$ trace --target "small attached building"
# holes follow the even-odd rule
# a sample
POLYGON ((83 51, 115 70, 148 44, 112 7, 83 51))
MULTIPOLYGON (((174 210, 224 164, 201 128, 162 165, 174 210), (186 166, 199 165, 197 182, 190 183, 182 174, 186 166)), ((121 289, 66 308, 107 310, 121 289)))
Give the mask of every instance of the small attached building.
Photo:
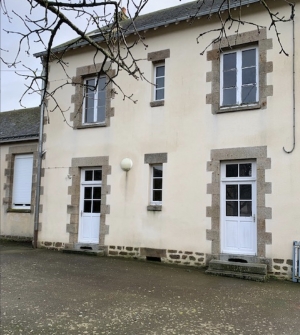
POLYGON ((3 238, 17 240, 32 240, 34 228, 35 196, 37 165, 37 157, 40 113, 40 107, 30 108, 10 111, 0 113, 0 165, 1 169, 0 178, 0 194, 1 198, 0 221, 0 237, 3 238))

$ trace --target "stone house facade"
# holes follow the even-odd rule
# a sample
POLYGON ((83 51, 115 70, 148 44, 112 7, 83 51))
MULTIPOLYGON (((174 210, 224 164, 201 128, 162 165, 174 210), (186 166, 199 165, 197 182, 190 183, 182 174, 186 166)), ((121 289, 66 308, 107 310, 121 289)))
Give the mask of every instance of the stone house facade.
MULTIPOLYGON (((254 21, 262 27, 259 31, 250 25, 240 26, 237 35, 233 29, 228 31, 228 38, 209 47, 203 56, 198 55, 211 41, 214 36, 204 35, 199 46, 195 41, 200 32, 215 28, 219 20, 214 15, 208 22, 206 12, 198 12, 199 18, 191 23, 189 19, 196 2, 141 16, 136 23, 137 29, 146 37, 148 49, 138 43, 134 49, 135 57, 144 60, 139 64, 146 77, 155 82, 156 86, 130 79, 123 71, 117 76, 118 84, 137 98, 136 105, 116 94, 112 83, 103 86, 100 80, 105 82, 109 73, 101 74, 97 90, 99 107, 88 107, 93 98, 82 88, 93 81, 104 60, 99 55, 93 64, 91 50, 83 44, 63 54, 64 61, 68 63, 72 84, 56 92, 56 97, 71 128, 62 121, 60 113, 52 113, 44 128, 44 148, 47 152, 43 160, 42 194, 40 200, 43 210, 40 216, 39 246, 53 248, 103 248, 108 255, 154 259, 184 265, 205 266, 212 259, 240 259, 251 262, 267 264, 269 273, 284 278, 291 278, 292 240, 300 240, 299 216, 300 180, 297 176, 300 164, 299 148, 287 153, 293 142, 293 132, 300 124, 298 118, 293 125, 293 110, 299 110, 300 104, 297 95, 293 106, 293 76, 297 86, 300 81, 300 58, 279 54, 280 49, 275 32, 265 27, 268 15, 257 1, 246 2, 242 10, 245 21, 254 21), (293 75, 293 61, 296 69, 293 75)), ((295 43, 293 47, 293 25, 291 21, 279 27, 285 50, 290 54, 300 55, 300 22, 294 21, 295 43)), ((49 88, 54 91, 62 72, 54 61, 50 69, 49 88)), ((274 2, 272 9, 287 15, 289 10, 274 2)), ((135 35, 129 35, 128 40, 132 42, 135 35)), ((48 106, 50 110, 53 102, 49 99, 48 106)), ((300 139, 296 131, 295 143, 300 139)), ((59 46, 54 52, 60 53, 59 46)))

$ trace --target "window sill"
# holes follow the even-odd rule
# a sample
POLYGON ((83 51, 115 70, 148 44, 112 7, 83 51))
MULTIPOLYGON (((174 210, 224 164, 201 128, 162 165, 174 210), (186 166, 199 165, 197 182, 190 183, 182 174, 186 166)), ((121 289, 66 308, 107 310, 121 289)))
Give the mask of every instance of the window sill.
POLYGON ((7 212, 10 213, 31 213, 31 209, 20 209, 14 208, 11 208, 7 209, 7 212))
POLYGON ((105 123, 97 123, 93 124, 82 124, 77 126, 76 129, 81 129, 92 128, 101 127, 105 127, 108 125, 105 123))
POLYGON ((162 205, 148 205, 147 207, 147 211, 162 211, 162 205))
POLYGON ((157 100, 159 101, 154 101, 150 102, 150 106, 153 107, 155 107, 164 106, 165 102, 164 100, 157 100))
POLYGON ((232 106, 222 107, 222 106, 215 112, 218 113, 225 113, 239 111, 260 109, 261 107, 260 103, 254 103, 256 104, 246 105, 240 105, 232 106))

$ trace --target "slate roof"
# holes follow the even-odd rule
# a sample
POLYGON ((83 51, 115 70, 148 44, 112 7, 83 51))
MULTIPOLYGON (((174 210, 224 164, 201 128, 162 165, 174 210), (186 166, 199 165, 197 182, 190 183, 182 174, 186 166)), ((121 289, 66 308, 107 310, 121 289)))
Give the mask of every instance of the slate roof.
POLYGON ((35 107, 33 108, 22 109, 5 112, 0 112, 0 143, 17 141, 33 139, 38 139, 39 134, 40 114, 40 107, 35 107))
MULTIPOLYGON (((200 1, 198 0, 153 12, 143 15, 138 16, 134 21, 134 26, 131 19, 126 20, 122 22, 123 28, 127 29, 127 34, 133 33, 135 31, 141 31, 167 25, 196 17, 200 17, 209 15, 218 12, 220 7, 224 0, 210 0, 200 1)), ((53 48, 51 52, 59 52, 65 50, 65 47, 71 45, 71 49, 83 46, 88 43, 78 38, 76 38, 53 48)), ((261 0, 231 0, 230 8, 234 8, 259 2, 261 0)), ((94 41, 101 42, 102 38, 99 34, 98 36, 96 30, 89 33, 88 35, 93 36, 94 41)), ((35 54, 36 58, 46 54, 46 50, 35 54)), ((227 9, 227 3, 226 1, 222 7, 223 11, 227 9)))

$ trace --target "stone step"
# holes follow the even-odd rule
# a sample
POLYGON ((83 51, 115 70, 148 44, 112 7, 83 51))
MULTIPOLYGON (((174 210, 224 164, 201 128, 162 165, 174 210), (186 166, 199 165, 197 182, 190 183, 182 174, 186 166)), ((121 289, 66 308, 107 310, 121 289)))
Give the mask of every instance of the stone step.
POLYGON ((232 277, 251 280, 258 281, 262 281, 262 282, 266 281, 268 277, 267 274, 267 264, 249 263, 231 262, 227 261, 213 260, 209 262, 209 267, 206 271, 207 274, 211 274, 215 275, 232 277))
POLYGON ((104 250, 91 250, 69 249, 63 249, 63 253, 76 254, 86 255, 93 256, 99 256, 97 257, 105 256, 104 250))

